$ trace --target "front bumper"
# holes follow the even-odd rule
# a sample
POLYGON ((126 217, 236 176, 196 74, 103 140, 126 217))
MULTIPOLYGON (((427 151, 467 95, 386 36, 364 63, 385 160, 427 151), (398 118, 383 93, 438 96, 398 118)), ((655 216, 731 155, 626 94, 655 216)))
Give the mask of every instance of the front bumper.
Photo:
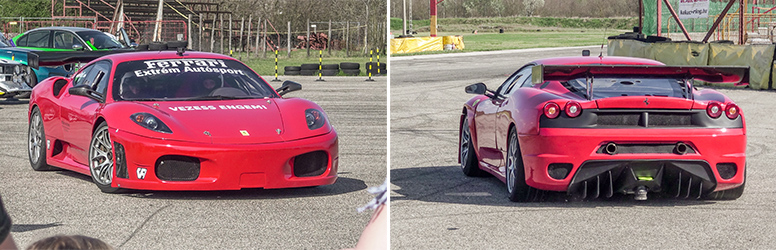
MULTIPOLYGON (((292 141, 278 143, 230 145, 196 143, 154 139, 110 128, 113 143, 119 143, 124 150, 127 178, 113 177, 113 187, 147 190, 237 190, 243 188, 263 188, 270 189, 326 185, 334 183, 337 177, 338 155, 338 139, 335 131, 324 135, 292 141), (199 160, 200 166, 199 173, 195 180, 188 181, 172 181, 160 179, 156 170, 159 164, 159 159, 164 156, 178 156, 193 157, 199 160), (315 151, 324 151, 329 156, 325 171, 320 175, 308 177, 298 177, 293 174, 293 160, 296 156, 315 151)), ((117 163, 116 171, 123 171, 117 163)))
MULTIPOLYGON (((0 80, 0 96, 13 96, 25 93, 30 93, 32 90, 32 88, 28 86, 28 84, 21 82, 17 82, 5 80, 0 80)), ((4 74, 0 74, 0 79, 6 79, 8 75, 4 74)))
MULTIPOLYGON (((610 188, 615 192, 629 193, 633 190, 626 190, 634 185, 647 185, 653 191, 662 191, 674 193, 681 188, 694 188, 692 196, 738 187, 744 182, 746 138, 744 130, 739 128, 693 129, 585 129, 563 128, 541 128, 539 135, 520 135, 520 144, 523 155, 527 184, 538 189, 556 191, 565 191, 572 194, 590 193, 601 195, 608 193, 610 188), (548 168, 552 164, 565 164, 571 168, 566 176, 558 179, 551 177, 548 168), (735 174, 730 178, 722 178, 717 168, 718 163, 735 165, 735 174), (629 150, 622 153, 608 154, 601 149, 610 143, 629 146, 629 150), (691 150, 684 154, 662 150, 668 145, 673 145, 681 142, 686 144, 691 150), (630 174, 638 183, 627 182, 623 179, 630 174)), ((686 190, 680 196, 688 194, 686 190)))

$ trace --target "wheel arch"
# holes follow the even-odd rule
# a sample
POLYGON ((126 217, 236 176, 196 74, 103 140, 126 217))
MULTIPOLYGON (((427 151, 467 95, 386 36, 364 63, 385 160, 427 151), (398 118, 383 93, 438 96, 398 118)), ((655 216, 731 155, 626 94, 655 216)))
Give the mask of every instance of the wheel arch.
POLYGON ((107 122, 105 118, 101 116, 98 116, 93 125, 91 131, 93 135, 94 133, 101 123, 105 122, 107 125, 107 122))

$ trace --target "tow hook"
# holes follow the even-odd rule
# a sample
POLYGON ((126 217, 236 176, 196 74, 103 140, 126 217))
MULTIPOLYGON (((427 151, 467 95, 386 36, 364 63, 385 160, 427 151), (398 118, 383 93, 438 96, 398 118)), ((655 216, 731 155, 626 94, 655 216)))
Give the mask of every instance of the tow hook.
POLYGON ((648 200, 647 199, 647 194, 648 192, 645 186, 640 186, 635 189, 635 195, 634 199, 640 201, 648 200))

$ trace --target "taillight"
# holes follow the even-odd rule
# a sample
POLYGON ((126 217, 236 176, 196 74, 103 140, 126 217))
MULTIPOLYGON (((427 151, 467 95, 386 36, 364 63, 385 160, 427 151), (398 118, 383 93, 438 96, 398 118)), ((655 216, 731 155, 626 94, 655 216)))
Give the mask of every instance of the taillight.
POLYGON ((579 116, 581 113, 582 109, 581 105, 577 102, 573 101, 571 101, 566 104, 564 109, 566 114, 570 117, 573 118, 579 116))
POLYGON ((709 102, 706 109, 708 115, 712 118, 716 118, 720 117, 722 113, 722 109, 720 103, 716 102, 709 102))
POLYGON ((551 119, 553 119, 559 116, 560 112, 560 108, 558 104, 551 102, 549 102, 543 107, 544 115, 551 119))
POLYGON ((736 119, 739 115, 740 111, 738 106, 732 103, 728 103, 724 106, 726 106, 725 111, 726 116, 730 119, 736 119))

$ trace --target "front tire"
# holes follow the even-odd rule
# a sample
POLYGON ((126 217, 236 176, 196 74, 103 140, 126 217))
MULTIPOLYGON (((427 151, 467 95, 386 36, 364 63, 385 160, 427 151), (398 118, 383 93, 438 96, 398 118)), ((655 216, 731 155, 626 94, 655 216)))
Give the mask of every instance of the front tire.
POLYGON ((459 157, 461 163, 461 167, 464 174, 468 176, 475 177, 483 176, 485 172, 478 167, 478 162, 471 138, 471 131, 465 116, 464 119, 461 130, 460 134, 459 149, 460 154, 459 157))
POLYGON ((507 190, 509 194, 509 199, 514 202, 525 202, 537 200, 539 194, 539 190, 527 185, 525 179, 525 170, 519 145, 517 138, 517 134, 514 128, 511 128, 509 134, 509 141, 507 155, 507 167, 506 180, 507 190))
POLYGON ((35 171, 45 171, 54 170, 55 168, 48 165, 46 159, 45 132, 41 114, 38 108, 34 107, 30 119, 28 131, 28 153, 31 166, 35 171))
POLYGON ((89 164, 92 180, 102 192, 109 193, 117 193, 122 189, 111 186, 115 168, 112 145, 107 124, 103 121, 97 128, 93 134, 89 149, 89 164))

